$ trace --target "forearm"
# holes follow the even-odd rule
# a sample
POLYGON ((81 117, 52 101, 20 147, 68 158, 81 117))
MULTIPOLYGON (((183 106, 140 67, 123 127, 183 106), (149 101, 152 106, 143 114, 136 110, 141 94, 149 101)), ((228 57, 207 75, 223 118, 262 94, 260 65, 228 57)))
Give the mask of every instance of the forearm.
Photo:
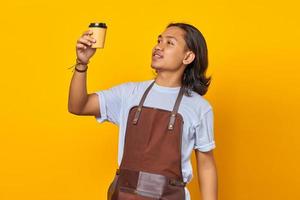
POLYGON ((216 187, 218 186, 217 173, 216 167, 214 163, 212 165, 211 163, 207 166, 199 166, 198 169, 198 179, 201 193, 202 199, 203 200, 217 200, 218 196, 217 195, 218 188, 216 187))
MULTIPOLYGON (((73 74, 69 89, 68 109, 70 113, 79 114, 80 112, 83 108, 87 100, 88 95, 87 94, 87 85, 86 87, 87 72, 80 73, 75 70, 73 74)), ((76 69, 82 70, 86 68, 86 66, 80 65, 79 65, 75 67, 78 68, 76 69)))

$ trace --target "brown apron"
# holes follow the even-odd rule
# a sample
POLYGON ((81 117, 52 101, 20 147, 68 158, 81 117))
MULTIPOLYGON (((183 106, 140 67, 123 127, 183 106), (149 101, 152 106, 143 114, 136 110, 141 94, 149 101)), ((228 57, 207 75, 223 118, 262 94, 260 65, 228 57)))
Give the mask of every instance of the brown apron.
POLYGON ((123 157, 119 168, 108 190, 108 200, 185 200, 185 192, 184 188, 186 184, 183 180, 181 164, 181 148, 183 124, 183 117, 177 112, 184 92, 184 87, 181 87, 172 111, 156 108, 143 106, 145 100, 147 95, 155 82, 153 81, 143 95, 139 105, 131 108, 128 117, 125 139, 123 157))

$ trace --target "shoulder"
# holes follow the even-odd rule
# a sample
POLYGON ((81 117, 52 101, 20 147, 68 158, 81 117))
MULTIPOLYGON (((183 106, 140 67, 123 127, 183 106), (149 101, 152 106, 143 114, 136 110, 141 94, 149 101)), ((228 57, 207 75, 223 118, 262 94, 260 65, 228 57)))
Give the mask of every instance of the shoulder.
POLYGON ((185 95, 184 98, 184 99, 191 108, 196 112, 198 117, 202 118, 203 115, 209 111, 211 111, 213 108, 211 103, 205 98, 199 94, 194 91, 191 91, 191 96, 189 97, 185 95))
POLYGON ((127 97, 133 95, 140 94, 138 93, 142 92, 151 84, 152 80, 147 80, 143 81, 134 81, 124 82, 116 85, 111 88, 112 90, 116 90, 120 92, 124 97, 127 97))
POLYGON ((147 80, 143 81, 136 81, 124 82, 126 83, 121 84, 123 88, 124 89, 128 91, 134 92, 138 92, 137 91, 146 89, 151 83, 154 80, 147 80))
POLYGON ((136 81, 128 82, 128 84, 132 86, 132 88, 133 86, 135 90, 144 90, 151 84, 153 80, 145 80, 143 81, 136 81))

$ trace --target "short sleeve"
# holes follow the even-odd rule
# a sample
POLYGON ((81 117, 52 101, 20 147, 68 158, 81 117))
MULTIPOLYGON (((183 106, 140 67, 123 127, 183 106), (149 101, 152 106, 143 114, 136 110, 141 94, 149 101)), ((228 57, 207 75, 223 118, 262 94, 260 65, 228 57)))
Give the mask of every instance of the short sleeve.
POLYGON ((205 152, 209 151, 215 148, 216 147, 214 137, 214 120, 213 111, 211 107, 210 109, 203 114, 200 120, 200 122, 193 127, 195 136, 195 142, 194 149, 196 149, 200 151, 205 152))
POLYGON ((99 117, 95 117, 98 122, 101 123, 105 121, 108 121, 118 125, 120 124, 120 116, 125 92, 128 88, 129 87, 129 83, 124 83, 119 85, 118 85, 105 90, 97 91, 96 93, 98 96, 99 101, 100 115, 99 117))

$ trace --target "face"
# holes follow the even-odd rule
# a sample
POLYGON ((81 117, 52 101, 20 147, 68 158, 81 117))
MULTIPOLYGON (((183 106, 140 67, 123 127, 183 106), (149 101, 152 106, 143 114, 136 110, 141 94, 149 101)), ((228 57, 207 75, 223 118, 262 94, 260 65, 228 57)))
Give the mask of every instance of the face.
POLYGON ((164 70, 173 71, 177 71, 184 65, 184 61, 183 60, 187 57, 188 53, 186 45, 184 38, 185 31, 178 27, 173 26, 168 28, 162 33, 158 36, 157 43, 153 49, 152 50, 152 58, 151 67, 159 71, 164 70))

